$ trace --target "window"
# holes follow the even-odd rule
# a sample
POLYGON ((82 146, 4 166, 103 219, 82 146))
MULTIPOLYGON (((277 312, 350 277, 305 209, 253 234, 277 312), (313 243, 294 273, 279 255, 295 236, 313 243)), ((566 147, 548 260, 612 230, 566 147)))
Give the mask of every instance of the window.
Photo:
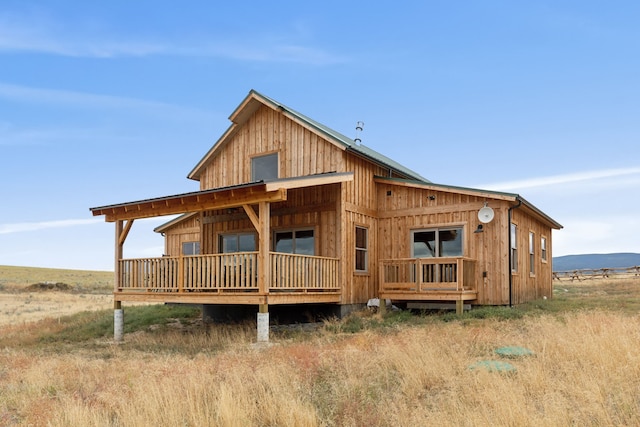
POLYGON ((200 254, 200 242, 193 241, 191 242, 183 242, 182 245, 182 255, 188 256, 189 255, 196 255, 200 254))
POLYGON ((363 227, 355 226, 355 270, 359 272, 368 271, 368 229, 363 227))
POLYGON ((278 170, 279 170, 278 163, 278 153, 275 153, 267 155, 254 157, 251 160, 251 167, 252 181, 261 181, 259 180, 268 181, 278 179, 279 175, 278 170))
POLYGON ((512 272, 518 272, 518 262, 517 239, 517 225, 512 223, 510 227, 511 261, 511 268, 512 272))
POLYGON ((275 233, 274 246, 276 252, 288 253, 306 255, 315 255, 315 247, 314 230, 293 230, 295 231, 277 232, 275 233))
POLYGON ((248 252, 256 251, 256 237, 255 233, 237 233, 233 234, 225 234, 220 236, 219 241, 219 253, 248 252))
POLYGON ((543 262, 547 262, 547 241, 546 237, 542 237, 541 240, 541 258, 543 262))
POLYGON ((535 274, 535 234, 531 231, 529 234, 529 261, 530 273, 531 275, 535 274))
POLYGON ((463 250, 462 227, 456 227, 454 228, 444 228, 414 231, 412 238, 412 257, 416 258, 433 257, 448 257, 463 256, 463 250))

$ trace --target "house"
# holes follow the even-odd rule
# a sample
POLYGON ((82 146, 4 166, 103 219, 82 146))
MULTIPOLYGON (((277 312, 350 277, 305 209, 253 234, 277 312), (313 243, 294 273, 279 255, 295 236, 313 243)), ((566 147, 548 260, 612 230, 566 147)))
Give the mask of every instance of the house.
POLYGON ((268 340, 269 305, 328 304, 339 316, 376 298, 417 305, 454 302, 459 312, 466 305, 514 305, 552 295, 552 231, 562 226, 517 194, 437 184, 369 148, 257 92, 252 90, 230 116, 231 125, 187 176, 201 184, 199 191, 91 208, 93 214, 115 224, 115 290, 116 337, 121 334, 122 302, 145 301, 198 304, 215 308, 242 306, 257 307, 258 340, 268 340), (155 230, 165 235, 165 255, 158 258, 122 259, 123 245, 135 219, 180 214, 155 230))

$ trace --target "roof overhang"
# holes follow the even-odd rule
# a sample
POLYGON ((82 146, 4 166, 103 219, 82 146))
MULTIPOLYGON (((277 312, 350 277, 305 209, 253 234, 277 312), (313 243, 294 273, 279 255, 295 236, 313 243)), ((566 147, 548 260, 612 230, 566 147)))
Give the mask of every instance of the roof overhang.
POLYGON ((266 188, 268 192, 279 188, 290 189, 301 188, 345 182, 354 180, 354 172, 348 172, 338 173, 336 172, 330 172, 328 173, 318 174, 292 178, 287 178, 271 181, 266 183, 266 188))
POLYGON ((287 190, 282 188, 267 190, 267 184, 263 182, 235 186, 180 194, 175 195, 92 208, 90 209, 94 216, 104 215, 107 222, 155 217, 235 207, 247 204, 255 204, 261 202, 275 202, 287 200, 287 190))
POLYGON ((523 198, 518 194, 479 189, 439 184, 431 183, 426 183, 409 180, 381 177, 375 177, 375 182, 438 191, 450 192, 472 196, 497 200, 501 200, 514 203, 513 208, 521 208, 527 211, 531 215, 546 223, 553 229, 563 229, 562 225, 554 220, 538 208, 523 198))
POLYGON ((142 200, 92 208, 90 209, 94 216, 105 215, 106 222, 113 222, 119 220, 128 220, 197 212, 235 207, 256 204, 260 202, 278 202, 287 200, 287 190, 353 181, 354 177, 353 172, 337 173, 328 173, 275 180, 266 182, 262 181, 239 185, 142 200))

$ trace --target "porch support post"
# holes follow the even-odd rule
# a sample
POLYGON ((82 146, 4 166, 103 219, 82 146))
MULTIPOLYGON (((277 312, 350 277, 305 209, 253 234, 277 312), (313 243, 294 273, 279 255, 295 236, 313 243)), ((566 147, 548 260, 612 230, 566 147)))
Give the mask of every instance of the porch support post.
POLYGON ((257 342, 269 342, 269 321, 268 304, 259 304, 259 311, 257 315, 257 342))
POLYGON ((458 315, 462 315, 464 310, 464 302, 461 298, 457 300, 456 301, 456 314, 458 315))
POLYGON ((122 342, 124 335, 124 321, 121 301, 115 300, 115 294, 120 287, 121 274, 120 269, 120 261, 123 256, 123 247, 126 236, 132 224, 132 220, 128 223, 125 231, 123 234, 123 221, 118 219, 115 223, 115 254, 114 277, 114 342, 122 342))
POLYGON ((257 316, 257 338, 258 342, 269 342, 269 326, 268 297, 271 280, 270 259, 269 253, 270 251, 270 204, 267 202, 259 202, 259 225, 258 229, 259 237, 258 270, 258 284, 260 294, 265 295, 266 299, 265 304, 260 304, 257 316))
POLYGON ((269 257, 270 245, 270 205, 266 202, 259 202, 259 226, 258 230, 259 238, 258 269, 258 280, 259 292, 264 295, 269 294, 269 285, 271 281, 269 257))

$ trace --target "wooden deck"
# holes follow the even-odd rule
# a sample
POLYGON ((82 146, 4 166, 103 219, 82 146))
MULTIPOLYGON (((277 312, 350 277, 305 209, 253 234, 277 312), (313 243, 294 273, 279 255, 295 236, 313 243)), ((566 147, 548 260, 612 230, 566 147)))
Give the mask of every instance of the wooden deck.
POLYGON ((268 304, 317 303, 336 303, 340 301, 339 259, 333 258, 269 252, 269 272, 268 287, 265 292, 260 290, 258 284, 258 252, 240 252, 238 253, 200 255, 173 257, 130 259, 119 260, 119 279, 114 293, 115 301, 148 301, 211 304, 268 304))
POLYGON ((454 301, 458 302, 475 300, 477 296, 475 281, 475 260, 461 257, 445 257, 441 258, 425 258, 380 260, 380 286, 379 290, 380 298, 398 301, 454 301))

